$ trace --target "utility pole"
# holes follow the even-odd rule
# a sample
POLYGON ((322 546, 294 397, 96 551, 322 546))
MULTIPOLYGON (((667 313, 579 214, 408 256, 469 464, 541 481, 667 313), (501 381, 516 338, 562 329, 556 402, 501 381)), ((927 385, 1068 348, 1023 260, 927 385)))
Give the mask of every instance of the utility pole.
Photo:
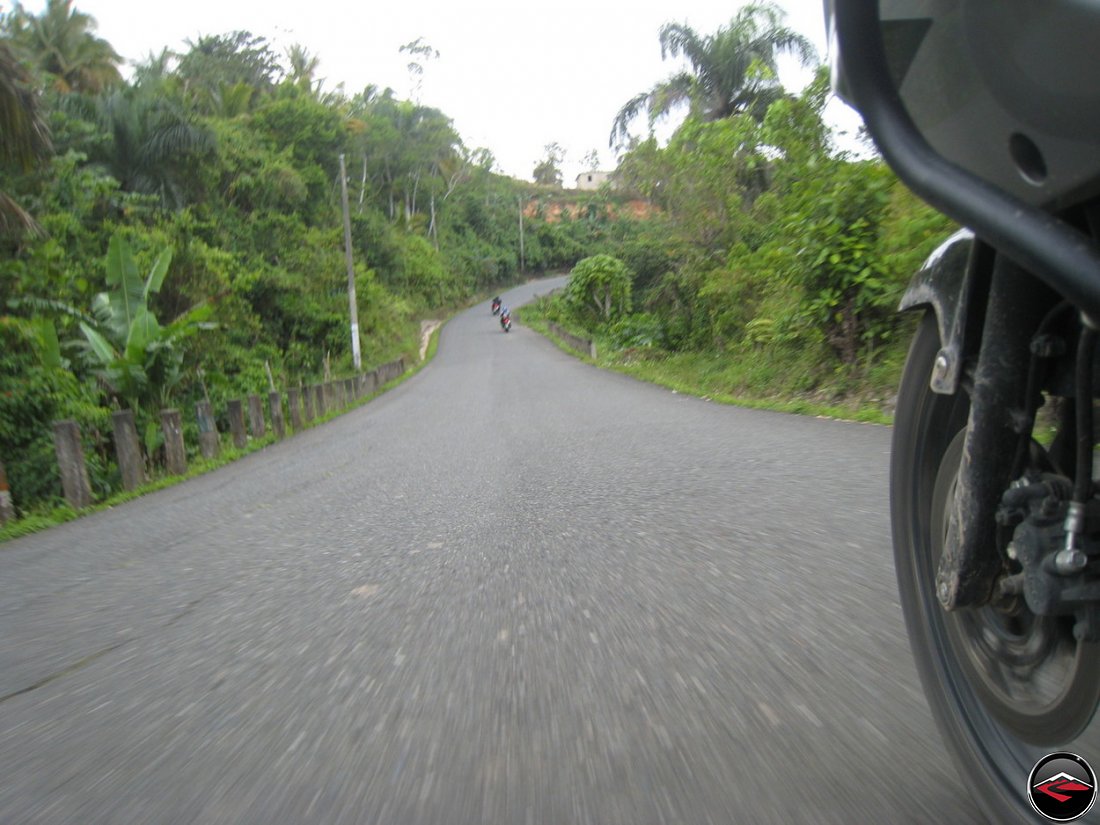
POLYGON ((353 360, 354 368, 358 372, 361 368, 361 353, 358 322, 356 293, 352 252, 351 230, 347 186, 345 159, 344 154, 340 154, 339 159, 345 247, 348 284, 348 293, 353 360))
POLYGON ((520 268, 521 272, 525 269, 524 252, 524 233, 522 196, 517 196, 517 200, 519 217, 519 248, 520 268))

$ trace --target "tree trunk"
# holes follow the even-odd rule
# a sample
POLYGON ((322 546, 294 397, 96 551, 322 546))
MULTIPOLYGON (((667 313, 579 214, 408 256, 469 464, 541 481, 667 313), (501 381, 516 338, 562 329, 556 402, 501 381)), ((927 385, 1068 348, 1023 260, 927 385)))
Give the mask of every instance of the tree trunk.
POLYGON ((438 252, 439 246, 436 221, 435 202, 435 197, 433 192, 430 198, 430 221, 428 229, 429 236, 432 237, 434 246, 438 252))
POLYGON ((367 179, 367 157, 364 152, 362 159, 362 169, 360 185, 360 191, 358 199, 358 210, 359 214, 362 214, 364 204, 367 179))

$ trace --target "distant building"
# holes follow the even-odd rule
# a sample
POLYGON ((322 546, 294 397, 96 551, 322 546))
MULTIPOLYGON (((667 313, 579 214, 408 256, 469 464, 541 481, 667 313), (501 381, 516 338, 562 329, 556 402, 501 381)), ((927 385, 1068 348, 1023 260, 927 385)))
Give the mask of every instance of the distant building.
POLYGON ((610 179, 610 172, 592 170, 592 171, 583 172, 576 177, 576 184, 575 188, 579 190, 596 190, 610 179))

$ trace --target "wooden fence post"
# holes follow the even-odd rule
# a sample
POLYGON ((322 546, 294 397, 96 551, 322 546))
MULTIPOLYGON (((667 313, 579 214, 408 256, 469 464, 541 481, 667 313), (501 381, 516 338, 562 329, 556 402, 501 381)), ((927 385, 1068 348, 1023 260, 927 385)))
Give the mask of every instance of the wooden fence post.
POLYGON ((323 384, 318 384, 314 386, 316 417, 323 417, 326 413, 327 408, 326 401, 325 388, 323 384))
POLYGON ((75 420, 53 421, 53 434, 64 496, 71 507, 78 510, 88 506, 92 503, 90 485, 85 462, 79 427, 75 420))
POLYGON ((168 473, 172 475, 184 475, 187 471, 187 465, 186 452, 182 429, 182 420, 180 411, 176 409, 166 409, 161 411, 162 428, 165 436, 165 462, 168 473))

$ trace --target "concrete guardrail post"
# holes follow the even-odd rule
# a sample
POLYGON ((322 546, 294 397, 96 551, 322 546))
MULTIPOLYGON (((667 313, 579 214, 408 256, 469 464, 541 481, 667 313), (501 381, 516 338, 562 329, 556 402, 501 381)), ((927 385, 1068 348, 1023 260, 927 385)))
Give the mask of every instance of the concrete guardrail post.
POLYGON ((2 462, 0 462, 0 527, 13 520, 15 515, 13 503, 5 470, 2 462))
POLYGON ((311 386, 304 386, 301 390, 303 405, 304 423, 308 424, 314 419, 314 404, 313 402, 314 392, 311 386))
POLYGON ((78 510, 89 506, 92 502, 90 483, 87 472, 79 427, 74 420, 53 421, 53 434, 63 491, 65 499, 73 508, 78 510))
POLYGON ((227 402, 227 410, 234 447, 238 449, 242 449, 247 446, 248 437, 244 417, 244 406, 242 400, 238 399, 232 399, 227 402))
POLYGON ((300 392, 297 388, 289 388, 287 391, 287 404, 289 412, 289 417, 291 426, 295 432, 301 431, 303 424, 301 411, 300 392))
POLYGON ((281 394, 277 391, 271 391, 268 396, 268 402, 273 431, 278 439, 285 438, 286 433, 285 420, 282 408, 281 394))
POLYGON ((111 413, 116 456, 122 478, 123 488, 128 491, 133 490, 145 483, 145 472, 144 463, 137 435, 133 410, 120 410, 111 413))
POLYGON ((252 432, 253 438, 262 438, 266 433, 266 428, 261 400, 258 394, 248 396, 250 425, 252 432))
POLYGON ((176 409, 166 409, 161 411, 162 428, 165 439, 165 463, 168 473, 172 475, 181 475, 186 473, 187 469, 186 451, 182 429, 182 420, 180 411, 176 409))
POLYGON ((205 401, 196 402, 196 413, 199 429, 200 450, 203 457, 209 459, 217 457, 220 452, 220 440, 210 402, 205 401))

